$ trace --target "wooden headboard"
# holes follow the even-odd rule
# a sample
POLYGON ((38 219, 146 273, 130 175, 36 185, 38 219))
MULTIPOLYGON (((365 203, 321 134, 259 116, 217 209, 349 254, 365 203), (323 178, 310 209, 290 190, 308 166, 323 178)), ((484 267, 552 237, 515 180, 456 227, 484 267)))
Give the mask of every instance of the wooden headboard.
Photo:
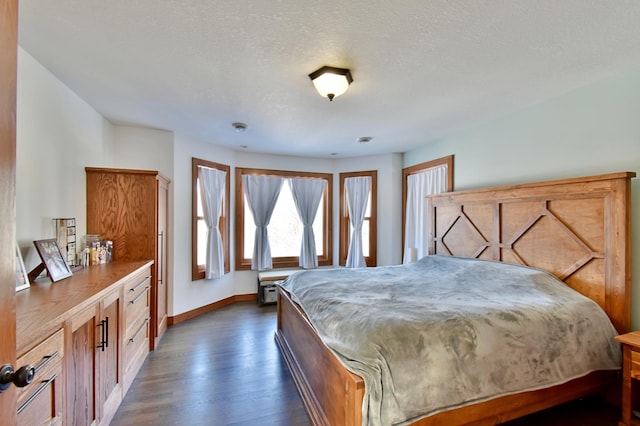
POLYGON ((429 197, 429 210, 432 219, 429 240, 429 253, 495 260, 539 268, 549 271, 574 289, 597 302, 608 314, 617 330, 622 333, 630 330, 631 275, 630 262, 631 178, 635 177, 634 171, 611 174, 467 191, 452 192, 429 197))

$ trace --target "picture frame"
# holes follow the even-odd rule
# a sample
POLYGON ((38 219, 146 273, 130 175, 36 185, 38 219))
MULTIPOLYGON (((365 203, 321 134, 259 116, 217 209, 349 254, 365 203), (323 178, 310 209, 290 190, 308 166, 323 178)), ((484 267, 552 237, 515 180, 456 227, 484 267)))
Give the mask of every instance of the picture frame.
POLYGON ((35 240, 34 244, 45 268, 52 282, 56 282, 72 275, 72 272, 69 266, 66 262, 56 239, 52 238, 53 239, 35 240))
POLYGON ((16 241, 16 259, 15 263, 16 273, 16 292, 30 287, 30 283, 24 263, 22 257, 20 247, 16 241))

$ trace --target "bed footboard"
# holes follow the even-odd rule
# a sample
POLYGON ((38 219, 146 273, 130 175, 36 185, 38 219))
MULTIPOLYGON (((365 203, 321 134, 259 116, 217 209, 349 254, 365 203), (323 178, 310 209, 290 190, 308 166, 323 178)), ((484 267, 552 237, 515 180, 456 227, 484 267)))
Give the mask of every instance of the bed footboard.
POLYGON ((346 370, 329 349, 323 344, 304 314, 282 289, 278 288, 278 322, 275 338, 294 380, 313 425, 331 425, 358 426, 362 424, 362 404, 364 392, 364 382, 362 378, 346 370))

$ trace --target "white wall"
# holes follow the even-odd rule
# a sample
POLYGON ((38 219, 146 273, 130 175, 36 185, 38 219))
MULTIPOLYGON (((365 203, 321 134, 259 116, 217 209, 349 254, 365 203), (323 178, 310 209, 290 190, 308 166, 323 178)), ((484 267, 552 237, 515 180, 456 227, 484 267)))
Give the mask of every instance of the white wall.
POLYGON ((287 170, 311 172, 329 173, 333 172, 333 160, 329 159, 313 158, 263 154, 255 153, 248 151, 241 151, 236 153, 237 163, 237 167, 248 168, 254 168, 280 170, 287 170))
POLYGON ((114 162, 121 168, 149 170, 157 170, 167 178, 173 181, 173 150, 174 136, 173 132, 164 130, 129 126, 113 125, 113 144, 114 162))
MULTIPOLYGON (((192 157, 203 159, 228 165, 232 167, 231 185, 233 189, 233 168, 235 164, 235 153, 230 150, 218 147, 210 143, 198 141, 177 133, 174 137, 173 162, 174 177, 172 184, 174 197, 172 214, 173 218, 173 285, 169 287, 169 315, 174 316, 227 298, 236 294, 255 293, 255 286, 248 290, 246 286, 237 283, 233 260, 231 255, 231 272, 216 280, 191 281, 191 235, 192 213, 191 209, 192 177, 192 157)), ((234 216, 232 212, 230 225, 232 230, 234 226, 234 216)), ((232 254, 235 246, 232 238, 230 248, 232 254)), ((234 194, 232 189, 231 194, 232 207, 234 200, 234 194)))
POLYGON ((16 228, 17 239, 22 249, 27 270, 31 269, 40 262, 33 248, 32 240, 56 237, 51 218, 58 217, 76 217, 77 237, 82 238, 86 229, 86 186, 84 166, 90 165, 108 167, 113 166, 112 133, 111 124, 47 70, 23 49, 18 48, 17 115, 16 207, 17 211, 16 228))
MULTIPOLYGON (((426 144, 421 148, 405 153, 403 160, 405 167, 454 153, 454 183, 457 190, 523 182, 582 176, 621 171, 640 171, 640 70, 635 70, 581 89, 493 121, 426 144)), ((632 182, 632 253, 640 252, 640 177, 632 182)), ((633 296, 632 304, 634 329, 640 326, 640 258, 634 254, 632 262, 633 296)))
MULTIPOLYGON (((377 198, 378 202, 377 229, 377 262, 378 266, 402 263, 401 255, 402 199, 402 154, 388 154, 355 158, 335 159, 335 170, 334 183, 339 185, 339 174, 349 172, 365 170, 377 170, 377 198)), ((334 234, 334 263, 338 264, 339 246, 339 186, 334 193, 334 224, 336 232, 334 234)))

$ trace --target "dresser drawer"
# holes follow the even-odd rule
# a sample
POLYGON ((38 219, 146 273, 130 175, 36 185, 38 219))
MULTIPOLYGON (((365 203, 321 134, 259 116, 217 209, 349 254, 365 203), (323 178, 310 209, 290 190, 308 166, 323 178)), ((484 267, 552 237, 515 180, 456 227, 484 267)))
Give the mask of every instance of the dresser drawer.
POLYGON ((147 307, 135 322, 128 327, 126 337, 124 344, 124 390, 127 391, 137 373, 144 361, 149 351, 150 327, 150 309, 147 307))
POLYGON ((138 274, 132 277, 124 284, 124 288, 125 302, 127 303, 132 301, 136 299, 144 292, 148 291, 151 286, 151 269, 146 269, 138 274))
POLYGON ((125 366, 127 365, 131 357, 146 339, 148 344, 149 333, 150 311, 148 307, 146 307, 143 312, 138 318, 137 320, 128 326, 127 331, 125 345, 125 366))
POLYGON ((138 330, 143 317, 145 318, 149 316, 151 281, 150 270, 148 269, 137 275, 126 282, 124 286, 125 312, 125 349, 128 341, 138 330))
POLYGON ((17 425, 48 424, 53 425, 62 424, 63 406, 64 402, 62 397, 64 384, 62 359, 64 354, 63 330, 59 330, 17 360, 17 366, 31 365, 35 370, 35 374, 31 383, 25 387, 18 389, 17 414, 17 425))
POLYGON ((129 329, 134 326, 139 320, 140 316, 144 314, 145 310, 148 310, 150 297, 150 284, 148 284, 143 286, 137 291, 135 296, 125 301, 125 318, 127 331, 126 335, 130 337, 129 329))

